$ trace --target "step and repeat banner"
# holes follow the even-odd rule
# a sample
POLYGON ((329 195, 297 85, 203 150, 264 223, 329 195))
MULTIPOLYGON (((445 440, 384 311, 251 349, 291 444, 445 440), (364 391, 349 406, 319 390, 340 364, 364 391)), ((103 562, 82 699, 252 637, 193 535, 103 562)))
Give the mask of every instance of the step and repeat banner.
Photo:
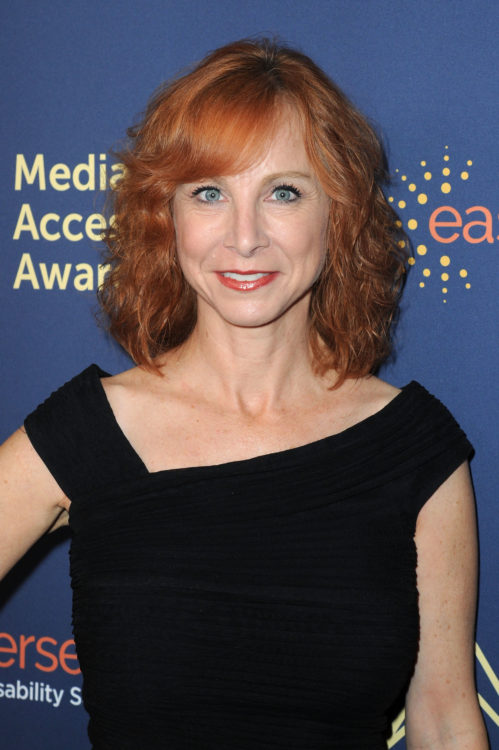
MULTIPOLYGON (((3 98, 1 129, 2 168, 0 188, 1 438, 6 438, 47 394, 92 362, 113 373, 131 365, 97 321, 95 292, 106 272, 98 239, 107 222, 103 214, 104 187, 120 177, 121 168, 110 154, 141 113, 151 92, 162 82, 223 43, 255 34, 275 35, 312 56, 348 94, 382 134, 393 179, 388 194, 411 239, 413 255, 396 337, 396 353, 380 374, 398 387, 415 378, 448 405, 476 448, 472 468, 478 508, 481 562, 476 651, 477 685, 492 747, 499 748, 499 658, 497 577, 499 521, 495 476, 499 458, 497 447, 497 280, 499 236, 498 144, 499 101, 498 6, 495 0, 318 0, 314 2, 261 0, 244 3, 159 0, 52 1, 21 0, 3 5, 0 15, 3 98)), ((82 750, 89 747, 81 695, 81 678, 72 638, 67 531, 60 531, 39 542, 0 587, 0 720, 5 750, 82 750)), ((405 748, 403 713, 394 722, 389 747, 405 748)))

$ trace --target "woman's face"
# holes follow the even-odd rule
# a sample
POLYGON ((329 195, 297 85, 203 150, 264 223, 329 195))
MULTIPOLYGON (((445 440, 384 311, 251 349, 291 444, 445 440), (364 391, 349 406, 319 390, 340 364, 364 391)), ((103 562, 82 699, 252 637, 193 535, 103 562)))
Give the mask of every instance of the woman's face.
POLYGON ((321 271, 325 257, 330 202, 311 167, 296 116, 287 114, 262 159, 242 173, 231 176, 208 175, 200 181, 179 185, 174 199, 173 210, 179 262, 186 278, 198 296, 198 320, 203 316, 216 316, 232 326, 255 327, 269 324, 286 314, 307 317, 311 287, 321 271))

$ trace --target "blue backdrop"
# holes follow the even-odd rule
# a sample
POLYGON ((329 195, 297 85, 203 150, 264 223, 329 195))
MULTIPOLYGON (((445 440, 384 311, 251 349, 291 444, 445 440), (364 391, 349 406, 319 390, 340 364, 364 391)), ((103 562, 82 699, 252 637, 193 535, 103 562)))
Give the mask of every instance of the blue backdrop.
MULTIPOLYGON (((1 5, 0 22, 4 115, 0 123, 2 162, 0 215, 1 253, 0 275, 2 356, 0 365, 2 404, 0 428, 3 439, 21 423, 26 414, 60 384, 94 361, 112 373, 129 366, 129 360, 95 323, 95 289, 98 282, 101 175, 112 175, 112 160, 106 154, 140 113, 150 93, 160 82, 222 43, 257 33, 275 34, 314 57, 382 131, 394 180, 390 196, 412 238, 414 257, 397 335, 397 358, 384 368, 381 376, 398 386, 416 378, 449 406, 477 450, 472 467, 478 503, 481 556, 480 602, 477 635, 477 674, 479 694, 493 748, 499 748, 499 649, 496 588, 498 517, 493 479, 499 459, 494 431, 498 416, 495 395, 498 362, 495 289, 499 235, 498 157, 499 85, 498 4, 493 0, 321 0, 315 2, 263 0, 236 3, 231 0, 166 0, 50 1, 21 0, 1 5)), ((3 747, 21 750, 79 750, 88 747, 78 671, 71 635, 68 539, 63 532, 56 539, 42 540, 7 580, 1 591, 3 607, 0 617, 0 714, 3 747)), ((398 718, 389 745, 404 748, 403 717, 398 718)))

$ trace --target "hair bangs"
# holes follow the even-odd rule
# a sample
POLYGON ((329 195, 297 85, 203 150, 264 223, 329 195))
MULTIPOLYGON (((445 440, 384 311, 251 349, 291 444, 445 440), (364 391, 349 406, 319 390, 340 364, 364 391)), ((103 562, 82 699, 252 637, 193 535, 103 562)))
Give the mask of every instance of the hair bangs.
POLYGON ((192 100, 179 128, 178 143, 172 149, 175 154, 172 162, 175 166, 174 180, 177 184, 194 181, 201 178, 228 175, 243 172, 262 158, 279 124, 279 119, 276 115, 279 108, 278 98, 274 92, 247 91, 248 87, 229 97, 225 88, 219 93, 208 90, 192 100))

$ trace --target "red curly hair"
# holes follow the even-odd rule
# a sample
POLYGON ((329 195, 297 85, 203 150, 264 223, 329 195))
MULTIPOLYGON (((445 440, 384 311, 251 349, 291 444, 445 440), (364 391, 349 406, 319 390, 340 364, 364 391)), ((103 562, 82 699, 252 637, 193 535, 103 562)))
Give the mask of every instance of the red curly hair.
POLYGON ((238 174, 258 159, 276 127, 284 104, 291 105, 301 120, 307 155, 323 188, 331 200, 328 252, 323 270, 312 290, 310 310, 310 343, 316 370, 322 373, 334 367, 341 383, 345 377, 358 377, 373 372, 390 352, 390 331, 404 279, 406 254, 399 221, 380 188, 386 177, 382 147, 373 129, 326 74, 307 55, 265 39, 239 41, 213 51, 189 73, 163 86, 151 100, 140 123, 129 130, 130 146, 117 155, 125 166, 125 174, 111 195, 115 217, 105 235, 111 269, 98 295, 110 322, 110 331, 137 363, 156 371, 155 357, 185 342, 196 324, 196 299, 177 262, 172 200, 179 184, 215 175, 238 174))

